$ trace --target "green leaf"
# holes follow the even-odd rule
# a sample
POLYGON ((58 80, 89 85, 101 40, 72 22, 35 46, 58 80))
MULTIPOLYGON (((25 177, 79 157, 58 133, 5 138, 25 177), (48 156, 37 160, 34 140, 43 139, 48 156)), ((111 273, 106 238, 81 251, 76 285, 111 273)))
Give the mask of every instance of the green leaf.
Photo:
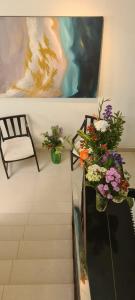
POLYGON ((87 142, 91 140, 91 139, 88 134, 84 133, 82 130, 78 130, 77 132, 80 136, 81 137, 86 141, 87 141, 87 142))
POLYGON ((105 198, 102 197, 102 195, 101 197, 99 193, 96 193, 96 209, 100 212, 104 212, 106 209, 108 204, 108 200, 105 198))
POLYGON ((131 209, 133 207, 135 200, 134 198, 128 197, 126 198, 128 199, 126 199, 129 206, 131 209))

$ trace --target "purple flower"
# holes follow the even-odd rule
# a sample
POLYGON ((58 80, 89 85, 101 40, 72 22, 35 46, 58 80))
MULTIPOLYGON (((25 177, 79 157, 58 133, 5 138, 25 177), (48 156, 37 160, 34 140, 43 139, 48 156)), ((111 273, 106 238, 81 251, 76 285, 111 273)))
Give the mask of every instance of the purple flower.
POLYGON ((114 185, 115 187, 115 183, 113 182, 116 182, 116 185, 117 187, 120 182, 120 179, 121 177, 117 170, 115 168, 111 167, 108 171, 107 169, 106 176, 105 178, 107 183, 112 183, 113 181, 112 187, 114 185))
POLYGON ((105 197, 106 197, 107 193, 109 190, 109 188, 107 184, 103 185, 105 184, 99 184, 98 187, 98 189, 101 195, 105 197))
POLYGON ((104 111, 103 116, 105 120, 107 120, 111 119, 112 115, 112 106, 111 105, 107 105, 104 111))
POLYGON ((107 152, 102 156, 101 162, 104 163, 106 162, 110 154, 111 153, 107 152))
MULTIPOLYGON (((98 188, 99 191, 102 196, 107 198, 109 200, 113 198, 114 197, 110 194, 108 185, 106 184, 99 184, 97 188, 98 188)), ((116 188, 118 188, 117 186, 116 188)))
POLYGON ((126 163, 124 161, 120 154, 114 151, 113 150, 112 154, 111 154, 114 159, 117 163, 121 165, 126 163))

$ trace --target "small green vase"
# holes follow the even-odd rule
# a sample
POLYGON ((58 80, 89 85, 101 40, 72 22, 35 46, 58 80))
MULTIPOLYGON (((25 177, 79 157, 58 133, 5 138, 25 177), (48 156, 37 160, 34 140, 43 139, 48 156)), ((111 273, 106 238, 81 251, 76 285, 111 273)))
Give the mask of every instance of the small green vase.
POLYGON ((59 164, 61 161, 61 152, 58 151, 54 148, 52 148, 51 151, 51 158, 53 163, 55 164, 59 164))

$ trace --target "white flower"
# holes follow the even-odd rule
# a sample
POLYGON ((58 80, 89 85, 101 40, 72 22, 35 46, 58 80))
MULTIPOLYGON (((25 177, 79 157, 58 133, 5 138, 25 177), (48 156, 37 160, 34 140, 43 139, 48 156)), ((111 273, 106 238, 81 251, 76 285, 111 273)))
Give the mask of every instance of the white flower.
POLYGON ((94 122, 94 125, 97 130, 98 131, 105 132, 106 130, 109 126, 110 125, 106 122, 108 121, 102 120, 98 120, 94 122))
POLYGON ((92 150, 92 148, 88 148, 88 152, 90 155, 93 151, 92 150))
POLYGON ((92 171, 91 170, 95 172, 105 173, 107 170, 106 168, 102 167, 98 166, 100 165, 94 164, 90 166, 89 165, 88 170, 92 171))
POLYGON ((60 137, 59 140, 63 145, 64 141, 62 137, 60 137))
POLYGON ((86 175, 86 177, 88 180, 89 181, 94 181, 96 182, 101 180, 102 176, 102 173, 103 175, 106 171, 107 170, 103 167, 98 166, 100 165, 95 164, 93 165, 92 165, 88 167, 88 171, 86 175))
POLYGON ((48 142, 49 141, 48 137, 45 136, 44 139, 45 142, 48 142))

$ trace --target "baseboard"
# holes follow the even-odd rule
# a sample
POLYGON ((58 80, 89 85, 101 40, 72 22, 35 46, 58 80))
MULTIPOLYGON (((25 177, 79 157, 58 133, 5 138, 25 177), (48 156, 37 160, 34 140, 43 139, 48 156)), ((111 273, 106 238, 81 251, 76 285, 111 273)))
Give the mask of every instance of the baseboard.
POLYGON ((129 148, 123 147, 119 147, 117 150, 120 152, 135 152, 135 148, 133 147, 127 147, 129 148))
MULTIPOLYGON (((128 148, 124 147, 119 147, 117 148, 118 152, 135 152, 135 148, 133 147, 126 147, 128 148)), ((48 150, 42 147, 38 144, 35 144, 35 146, 38 152, 39 151, 43 151, 48 150)), ((69 151, 71 149, 65 149, 69 151)))

